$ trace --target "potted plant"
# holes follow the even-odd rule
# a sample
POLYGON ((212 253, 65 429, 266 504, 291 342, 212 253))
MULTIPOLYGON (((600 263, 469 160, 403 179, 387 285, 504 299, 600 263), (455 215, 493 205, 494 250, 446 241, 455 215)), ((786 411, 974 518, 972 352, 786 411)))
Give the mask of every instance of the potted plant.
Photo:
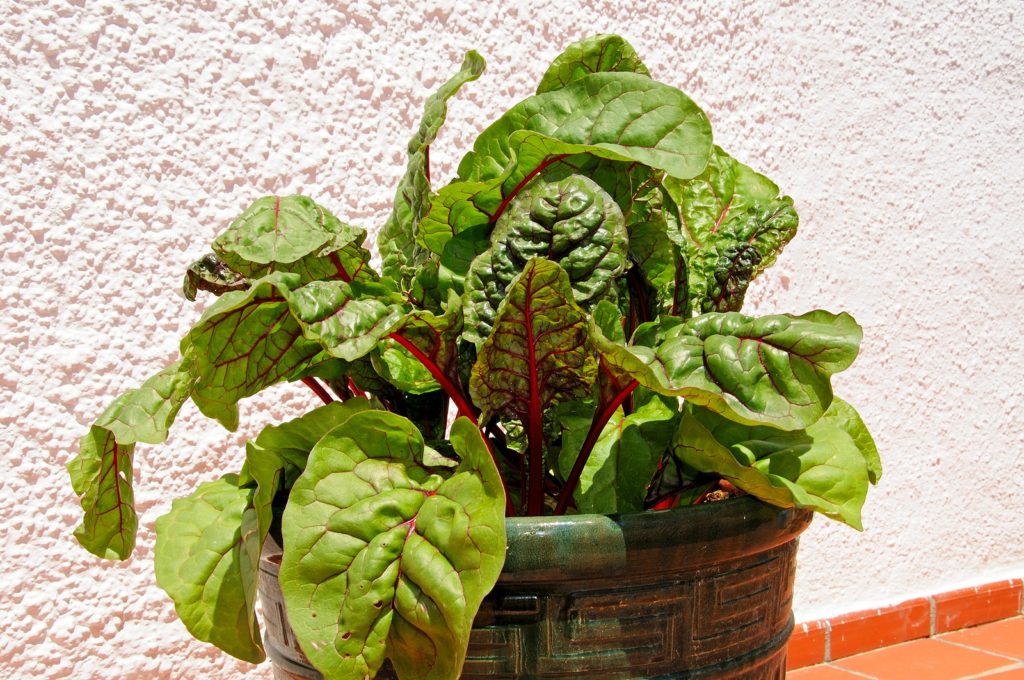
POLYGON ((138 520, 132 503, 132 458, 136 443, 160 444, 186 399, 230 430, 238 427, 238 402, 281 380, 305 383, 324 404, 291 422, 267 427, 249 444, 241 470, 204 484, 157 520, 156 575, 191 634, 245 661, 260 662, 265 654, 254 606, 261 587, 279 672, 356 679, 394 672, 402 678, 554 676, 609 677, 782 677, 795 540, 814 510, 858 528, 866 489, 881 473, 877 450, 854 408, 833 396, 829 378, 855 359, 862 331, 850 316, 822 311, 752 318, 740 312, 749 282, 769 266, 797 231, 797 213, 775 184, 713 145, 709 119, 684 93, 652 79, 632 47, 618 36, 594 36, 571 46, 551 64, 534 95, 513 106, 479 135, 451 183, 438 188, 431 184, 429 154, 452 95, 483 72, 484 60, 470 51, 457 74, 428 99, 390 215, 379 232, 380 272, 363 244, 366 234, 304 196, 270 196, 254 201, 185 274, 184 292, 218 295, 180 344, 180 359, 116 400, 90 428, 68 468, 85 514, 76 539, 100 557, 126 559, 132 552, 138 520))

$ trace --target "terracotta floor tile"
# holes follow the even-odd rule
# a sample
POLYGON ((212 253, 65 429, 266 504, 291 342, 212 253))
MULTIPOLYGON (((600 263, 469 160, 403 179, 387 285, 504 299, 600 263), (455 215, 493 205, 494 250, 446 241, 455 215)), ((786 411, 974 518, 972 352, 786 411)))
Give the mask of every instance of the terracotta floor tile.
POLYGON ((904 680, 908 678, 926 678, 930 680, 958 680, 965 677, 1013 665, 1015 661, 983 652, 969 649, 935 639, 924 639, 885 648, 836 661, 834 665, 884 680, 904 680))
POLYGON ((1024 618, 1017 617, 943 635, 938 639, 979 648, 989 651, 1017 658, 1024 658, 1024 618))
POLYGON ((864 680, 866 676, 847 672, 827 665, 809 667, 794 671, 787 672, 786 677, 787 680, 864 680))

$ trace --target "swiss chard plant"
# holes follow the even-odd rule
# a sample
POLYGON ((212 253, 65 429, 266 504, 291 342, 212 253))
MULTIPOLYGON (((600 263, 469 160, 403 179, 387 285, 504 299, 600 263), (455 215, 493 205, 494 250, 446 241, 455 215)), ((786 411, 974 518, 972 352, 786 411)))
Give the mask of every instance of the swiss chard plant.
POLYGON ((380 268, 364 245, 366 234, 305 196, 267 196, 250 205, 185 273, 184 294, 216 296, 181 342, 179 359, 115 401, 81 439, 79 453, 67 466, 85 515, 75 537, 98 557, 127 559, 134 548, 138 520, 132 499, 135 444, 160 444, 186 399, 230 430, 238 427, 238 402, 282 381, 304 383, 323 404, 294 420, 269 427, 247 445, 241 469, 201 485, 156 522, 156 576, 191 634, 243 660, 258 662, 265 658, 255 608, 258 560, 269 534, 283 546, 280 582, 294 632, 312 663, 328 678, 371 678, 388 658, 401 678, 458 678, 475 613, 501 572, 506 548, 505 517, 578 513, 625 513, 693 504, 724 493, 750 495, 776 506, 810 508, 859 529, 866 490, 881 474, 877 449, 853 406, 833 396, 830 379, 854 362, 862 330, 848 314, 822 311, 753 317, 741 312, 749 283, 774 261, 797 231, 798 213, 774 183, 715 145, 708 118, 686 94, 653 79, 631 46, 618 36, 596 36, 571 46, 547 69, 535 93, 512 107, 480 134, 447 185, 433 184, 428 155, 454 94, 484 71, 483 58, 471 51, 456 74, 428 99, 391 212, 379 229, 380 268))

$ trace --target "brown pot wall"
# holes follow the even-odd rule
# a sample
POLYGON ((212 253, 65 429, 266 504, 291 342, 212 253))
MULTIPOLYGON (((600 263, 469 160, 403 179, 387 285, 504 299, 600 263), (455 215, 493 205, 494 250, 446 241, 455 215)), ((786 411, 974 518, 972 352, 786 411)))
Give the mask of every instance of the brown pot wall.
MULTIPOLYGON (((797 538, 812 520, 810 511, 773 508, 748 497, 690 508, 616 516, 584 515, 559 518, 516 518, 507 520, 509 548, 503 573, 476 618, 462 678, 469 680, 480 678, 697 679, 773 680, 785 677, 786 643, 794 624, 791 611, 797 538)), ((280 563, 279 548, 270 540, 261 560, 260 593, 266 626, 265 642, 278 678, 321 679, 321 675, 310 666, 288 626, 277 576, 280 563)), ((387 664, 377 678, 394 677, 387 664)))

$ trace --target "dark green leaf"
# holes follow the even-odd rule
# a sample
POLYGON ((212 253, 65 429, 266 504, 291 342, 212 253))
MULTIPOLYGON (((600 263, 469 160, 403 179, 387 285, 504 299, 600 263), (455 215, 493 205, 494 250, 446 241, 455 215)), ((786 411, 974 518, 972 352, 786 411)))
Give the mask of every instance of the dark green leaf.
POLYGON ((740 488, 764 501, 783 507, 798 506, 812 509, 861 530, 861 510, 869 484, 868 460, 877 454, 867 432, 850 406, 836 399, 822 417, 804 430, 782 431, 768 427, 740 425, 699 407, 688 406, 675 440, 675 453, 682 461, 702 472, 719 474, 740 488))
POLYGON ((628 240, 621 211, 612 198, 590 179, 581 175, 571 175, 554 183, 537 182, 517 196, 499 221, 491 236, 491 248, 473 260, 467 279, 467 318, 466 339, 480 344, 487 337, 493 324, 496 311, 513 279, 522 272, 527 262, 536 257, 542 257, 559 264, 568 275, 575 302, 589 306, 609 293, 615 280, 626 269, 628 240))
POLYGON ((452 427, 451 444, 462 460, 457 470, 427 466, 425 459, 437 459, 436 452, 428 456, 420 433, 409 421, 390 413, 369 411, 357 414, 323 438, 311 452, 306 470, 296 483, 284 516, 284 553, 280 578, 292 626, 306 654, 328 678, 371 678, 389 656, 400 677, 447 680, 459 677, 473 619, 483 598, 497 580, 505 555, 504 496, 496 467, 478 430, 465 418, 458 419, 452 427))
POLYGON ((561 267, 547 260, 536 258, 527 263, 523 272, 512 281, 505 299, 498 308, 493 331, 480 349, 470 382, 470 391, 475 402, 483 411, 481 422, 487 422, 495 415, 519 419, 524 423, 541 423, 542 410, 555 403, 586 397, 595 378, 595 362, 587 343, 586 315, 574 302, 569 277, 561 267))
POLYGON ((563 87, 594 72, 632 72, 650 76, 649 72, 629 43, 618 35, 594 35, 567 47, 552 63, 542 78, 537 90, 538 94, 563 87))
POLYGON ((210 253, 204 256, 189 266, 184 279, 182 291, 187 300, 194 301, 199 290, 210 292, 218 296, 231 291, 244 290, 248 285, 248 281, 240 274, 232 270, 214 254, 210 253))
POLYGON ((771 180, 732 158, 716 146, 703 173, 688 181, 667 178, 664 186, 678 207, 684 253, 688 266, 690 300, 693 311, 739 311, 747 284, 773 263, 783 248, 795 235, 799 221, 791 198, 779 195, 779 189, 771 180))

